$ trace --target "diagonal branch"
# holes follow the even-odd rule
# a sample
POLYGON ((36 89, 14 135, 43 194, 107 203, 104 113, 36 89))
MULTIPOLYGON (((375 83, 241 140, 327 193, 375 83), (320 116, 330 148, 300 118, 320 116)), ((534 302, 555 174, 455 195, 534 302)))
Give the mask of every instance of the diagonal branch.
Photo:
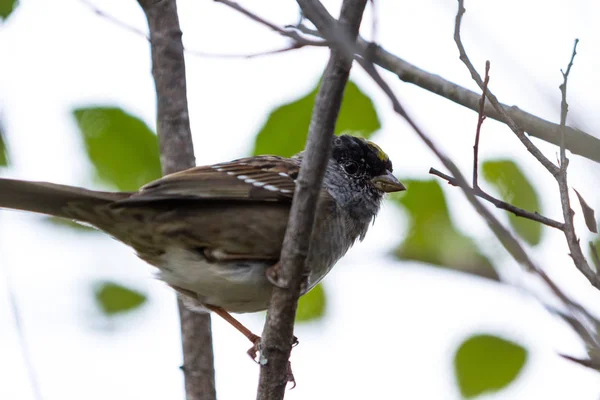
MULTIPOLYGON (((447 80, 438 75, 423 70, 378 46, 359 37, 357 41, 357 55, 363 55, 369 52, 371 59, 374 63, 398 76, 400 80, 415 85, 474 111, 478 113, 480 95, 472 91, 447 80)), ((520 109, 516 106, 501 105, 504 111, 519 126, 530 135, 559 146, 561 128, 559 124, 552 123, 520 109)), ((593 136, 581 130, 567 126, 564 130, 566 137, 565 147, 574 154, 582 156, 596 162, 600 162, 600 139, 593 136)), ((307 46, 325 47, 329 44, 324 41, 312 41, 300 35, 300 41, 285 48, 262 53, 233 55, 210 53, 188 49, 184 50, 189 54, 201 57, 250 58, 287 51, 307 46)), ((301 25, 280 27, 251 12, 251 18, 257 22, 270 28, 282 35, 295 40, 298 36, 294 29, 320 38, 318 31, 312 30, 301 25)), ((145 33, 113 17, 86 0, 80 0, 95 13, 122 28, 149 40, 145 33)), ((486 116, 499 121, 503 121, 503 117, 488 103, 484 110, 486 116)), ((240 12, 248 11, 235 2, 236 6, 234 9, 240 12)))
MULTIPOLYGON (((593 329, 586 325, 581 319, 594 322, 597 327, 599 322, 582 307, 567 297, 564 293, 530 257, 518 241, 478 199, 470 191, 466 180, 454 162, 446 156, 408 114, 395 95, 388 84, 382 78, 369 57, 368 52, 365 58, 356 58, 357 61, 375 82, 391 101, 393 110, 406 120, 420 138, 440 160, 447 169, 454 175, 459 186, 465 194, 469 202, 486 222, 489 227, 504 247, 518 263, 522 265, 529 271, 536 274, 568 309, 574 322, 580 328, 579 333, 589 346, 596 349, 600 347, 593 329)), ((322 33, 328 31, 333 33, 331 37, 324 34, 329 41, 341 36, 335 21, 318 1, 309 2, 311 6, 310 13, 304 8, 305 14, 318 29, 322 33)), ((356 54, 354 42, 341 42, 340 47, 349 55, 356 54)))
MULTIPOLYGON (((565 222, 563 231, 565 235, 572 259, 579 270, 595 288, 600 289, 600 278, 590 267, 582 251, 573 227, 573 212, 570 206, 566 173, 568 162, 565 155, 565 137, 567 106, 566 101, 566 84, 575 54, 577 41, 566 73, 563 73, 564 82, 561 86, 561 91, 563 98, 561 105, 561 132, 559 140, 561 148, 561 167, 557 166, 544 156, 525 134, 523 130, 506 114, 498 100, 488 88, 487 93, 488 98, 498 113, 504 117, 503 121, 515 134, 529 151, 553 176, 557 180, 565 222)), ((460 29, 462 18, 465 12, 464 0, 458 0, 458 11, 456 17, 455 32, 454 37, 460 54, 460 58, 467 67, 474 81, 483 89, 484 82, 468 58, 460 37, 460 29)))
MULTIPOLYGON (((257 397, 260 400, 278 400, 283 399, 288 373, 289 357, 292 345, 293 327, 304 267, 315 218, 315 211, 325 169, 331 153, 331 140, 340 108, 344 91, 352 64, 352 58, 332 47, 330 58, 324 73, 322 84, 318 92, 309 129, 309 134, 295 193, 280 259, 281 273, 279 283, 287 289, 275 287, 272 295, 262 339, 261 368, 257 397)), ((349 41, 355 41, 367 0, 344 0, 340 15, 340 23, 347 27, 345 34, 349 41)), ((307 1, 297 0, 304 11, 307 1)))
MULTIPOLYGON (((195 165, 188 112, 183 47, 175 0, 138 0, 147 18, 149 26, 152 57, 152 70, 157 92, 157 121, 163 173, 170 173, 189 168, 195 165)), ((191 312, 179 300, 178 304, 181 322, 182 339, 186 396, 188 400, 216 400, 211 325, 210 315, 191 312)))
MULTIPOLYGON (((530 212, 498 199, 485 192, 478 187, 466 188, 475 196, 482 198, 491 203, 498 208, 512 213, 517 216, 539 222, 545 225, 562 230, 566 229, 563 223, 544 216, 536 212, 530 212)), ((451 186, 461 186, 456 179, 441 172, 434 168, 430 168, 429 173, 437 176, 447 181, 451 186)))
MULTIPOLYGON (((478 113, 480 98, 479 94, 445 79, 438 75, 426 71, 389 52, 382 47, 359 37, 357 41, 356 55, 364 55, 368 53, 372 62, 398 76, 400 80, 417 86, 445 98, 474 111, 478 113)), ((498 102, 503 111, 499 112, 493 105, 487 104, 484 109, 485 116, 504 123, 506 114, 520 127, 530 135, 559 146, 561 128, 559 124, 552 123, 520 109, 516 106, 509 106, 498 102)), ((600 139, 576 128, 565 127, 566 148, 573 153, 587 158, 596 162, 600 162, 600 139)), ((299 31, 321 38, 319 32, 301 25, 296 27, 299 31)))
MULTIPOLYGON (((515 122, 504 110, 502 106, 496 97, 488 87, 487 90, 487 97, 492 105, 502 118, 501 122, 505 123, 513 131, 517 137, 531 154, 554 176, 558 173, 558 167, 549 160, 531 141, 525 134, 524 130, 519 126, 515 122)), ((465 12, 464 4, 464 0, 458 0, 459 8, 456 19, 454 35, 454 39, 459 50, 460 59, 466 66, 470 73, 472 78, 483 91, 484 88, 484 82, 467 55, 460 36, 460 29, 463 16, 465 12)))

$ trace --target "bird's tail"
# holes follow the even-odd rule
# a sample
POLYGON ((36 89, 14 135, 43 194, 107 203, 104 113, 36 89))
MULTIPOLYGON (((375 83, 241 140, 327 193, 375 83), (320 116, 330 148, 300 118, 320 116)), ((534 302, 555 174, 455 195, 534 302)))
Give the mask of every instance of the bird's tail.
POLYGON ((91 211, 99 206, 105 205, 129 197, 131 193, 94 191, 75 187, 42 182, 36 182, 6 179, 0 179, 0 208, 5 208, 28 211, 66 218, 75 218, 69 211, 71 205, 77 204, 77 208, 91 211))

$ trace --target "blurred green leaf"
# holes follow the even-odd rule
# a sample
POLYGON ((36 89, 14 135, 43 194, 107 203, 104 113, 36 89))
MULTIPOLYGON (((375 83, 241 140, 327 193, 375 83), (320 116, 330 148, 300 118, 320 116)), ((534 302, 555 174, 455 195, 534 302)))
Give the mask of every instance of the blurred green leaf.
POLYGON ((296 322, 306 322, 319 319, 323 316, 326 308, 326 294, 321 284, 318 284, 309 292, 300 298, 296 315, 296 322))
MULTIPOLYGON (((318 88, 318 86, 305 96, 293 102, 280 106, 271 112, 266 122, 257 135, 253 155, 274 154, 288 157, 295 154, 304 149, 311 117, 318 88)), ((367 96, 352 82, 348 82, 345 92, 340 113, 336 125, 335 134, 347 132, 359 136, 367 138, 380 128, 380 122, 372 100, 367 96)))
POLYGON ((4 129, 3 131, 1 124, 0 126, 0 167, 3 166, 7 166, 8 164, 8 154, 5 142, 3 137, 4 135, 4 129))
POLYGON ((443 192, 438 182, 434 180, 420 180, 400 179, 407 187, 407 191, 399 195, 392 196, 393 200, 405 208, 410 218, 410 224, 407 237, 395 250, 395 255, 401 259, 419 261, 439 266, 446 267, 492 279, 499 279, 488 259, 480 253, 474 241, 457 230, 450 219, 449 212, 443 192))
POLYGON ((134 310, 139 307, 147 301, 146 295, 113 282, 106 281, 99 284, 96 289, 95 294, 96 303, 105 315, 109 316, 134 310))
POLYGON ((57 217, 43 217, 43 221, 53 225, 53 226, 66 228, 75 229, 81 232, 101 232, 98 230, 90 226, 82 224, 78 222, 69 219, 57 217))
MULTIPOLYGON (((512 160, 493 160, 482 163, 482 170, 484 178, 498 190, 503 201, 532 212, 541 212, 541 206, 536 191, 524 175, 518 166, 512 160)), ((514 230, 527 242, 532 245, 540 244, 542 232, 542 224, 509 213, 509 221, 514 230)))
POLYGON ((7 19, 10 15, 16 8, 18 4, 18 0, 0 0, 0 20, 3 19, 7 19))
POLYGON ((160 177, 161 173, 158 142, 157 137, 144 122, 120 109, 111 107, 97 107, 95 108, 81 108, 73 111, 85 144, 88 156, 94 167, 98 178, 105 184, 113 186, 123 191, 137 190, 142 185, 160 177))
POLYGON ((598 238, 593 241, 589 241, 589 256, 592 260, 597 274, 600 270, 597 265, 600 265, 600 239, 598 238))
POLYGON ((463 342, 457 351, 454 359, 455 375, 462 395, 466 398, 472 398, 484 393, 497 391, 504 388, 514 380, 522 369, 527 359, 527 351, 521 346, 496 336, 488 335, 475 335, 463 342))

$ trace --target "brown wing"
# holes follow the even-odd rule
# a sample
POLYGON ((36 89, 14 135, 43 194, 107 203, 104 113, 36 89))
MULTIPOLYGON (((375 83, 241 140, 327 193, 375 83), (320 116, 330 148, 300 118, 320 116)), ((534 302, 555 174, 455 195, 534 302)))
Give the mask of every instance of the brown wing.
POLYGON ((295 180, 298 174, 300 162, 275 156, 261 156, 236 160, 231 162, 193 168, 166 176, 142 187, 140 191, 120 204, 167 199, 172 200, 176 198, 220 200, 248 200, 271 201, 292 200, 295 188, 295 180))
POLYGON ((274 156, 260 156, 209 166, 198 167, 166 176, 143 187, 129 198, 112 203, 109 212, 122 217, 110 220, 128 220, 127 224, 100 227, 137 249, 141 256, 146 253, 150 256, 162 247, 171 246, 183 247, 202 252, 208 259, 223 260, 263 260, 271 262, 278 259, 287 223, 289 210, 299 168, 299 162, 274 156))

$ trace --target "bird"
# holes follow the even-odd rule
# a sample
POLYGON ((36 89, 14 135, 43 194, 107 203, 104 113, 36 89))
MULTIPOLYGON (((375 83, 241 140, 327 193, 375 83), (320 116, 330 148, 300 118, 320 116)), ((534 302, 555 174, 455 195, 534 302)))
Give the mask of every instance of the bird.
MULTIPOLYGON (((247 337, 254 345, 248 352, 254 358, 260 339, 230 314, 262 311, 268 308, 289 215, 303 156, 303 152, 289 158, 271 155, 253 156, 207 166, 200 166, 167 175, 145 185, 135 192, 107 192, 49 183, 0 178, 0 208, 28 211, 69 219, 91 225, 134 249, 138 257, 158 269, 158 277, 178 292, 188 307, 199 312, 211 311, 222 317, 247 337)), ((306 261, 307 271, 301 294, 305 294, 322 279, 357 240, 363 240, 380 207, 383 195, 407 189, 393 174, 392 162, 384 151, 373 142, 349 134, 332 137, 331 150, 317 204, 315 222, 306 261)))

